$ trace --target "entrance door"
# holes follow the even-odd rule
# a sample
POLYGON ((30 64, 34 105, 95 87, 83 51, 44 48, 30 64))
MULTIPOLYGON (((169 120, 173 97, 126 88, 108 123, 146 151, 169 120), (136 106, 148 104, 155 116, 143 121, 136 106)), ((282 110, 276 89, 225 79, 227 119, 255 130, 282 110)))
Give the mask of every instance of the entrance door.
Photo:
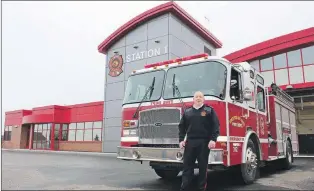
POLYGON ((51 138, 51 124, 34 124, 33 141, 33 149, 44 150, 50 150, 51 138))

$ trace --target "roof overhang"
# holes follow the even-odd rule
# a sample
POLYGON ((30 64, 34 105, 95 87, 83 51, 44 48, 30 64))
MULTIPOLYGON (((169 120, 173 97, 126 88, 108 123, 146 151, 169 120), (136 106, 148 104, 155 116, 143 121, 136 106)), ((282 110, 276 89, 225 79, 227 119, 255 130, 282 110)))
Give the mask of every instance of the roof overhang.
POLYGON ((223 57, 225 58, 231 62, 240 62, 253 60, 267 55, 281 52, 302 46, 302 45, 313 44, 314 44, 314 27, 313 27, 299 31, 291 33, 278 37, 259 43, 240 50, 232 53, 225 56, 223 57))
POLYGON ((215 48, 222 48, 222 43, 211 33, 198 22, 194 19, 185 11, 174 2, 169 2, 164 4, 163 4, 153 8, 137 16, 119 28, 103 41, 98 47, 98 51, 105 54, 111 46, 131 31, 141 24, 159 16, 163 14, 169 13, 173 13, 175 15, 207 41, 211 42, 215 48))

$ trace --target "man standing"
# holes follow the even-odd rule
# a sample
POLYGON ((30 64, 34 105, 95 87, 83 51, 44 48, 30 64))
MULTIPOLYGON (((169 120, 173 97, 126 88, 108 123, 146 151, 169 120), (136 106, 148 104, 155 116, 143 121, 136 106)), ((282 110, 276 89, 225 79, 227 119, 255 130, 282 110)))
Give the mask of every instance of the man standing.
POLYGON ((216 140, 219 135, 219 121, 215 111, 212 107, 204 105, 204 97, 203 93, 198 91, 194 95, 194 102, 193 107, 186 109, 186 110, 181 119, 179 126, 179 140, 180 148, 186 147, 185 148, 183 159, 183 163, 184 167, 182 177, 181 191, 186 190, 190 184, 194 174, 194 166, 197 158, 199 169, 199 184, 198 186, 200 190, 206 190, 208 160, 210 149, 215 147, 216 140))

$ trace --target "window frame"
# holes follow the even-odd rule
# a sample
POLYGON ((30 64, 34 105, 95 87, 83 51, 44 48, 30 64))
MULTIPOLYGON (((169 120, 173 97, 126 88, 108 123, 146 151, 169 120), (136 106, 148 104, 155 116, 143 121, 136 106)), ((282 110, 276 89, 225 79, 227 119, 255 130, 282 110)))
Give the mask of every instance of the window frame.
POLYGON ((67 124, 67 130, 62 129, 62 133, 63 131, 67 131, 67 140, 61 140, 64 142, 102 142, 102 133, 103 129, 102 124, 103 126, 103 121, 86 121, 84 122, 78 122, 67 124), (96 141, 98 140, 95 140, 94 133, 97 129, 98 132, 100 129, 100 135, 98 139, 100 140, 96 141), (86 140, 85 135, 86 135, 86 131, 90 131, 92 134, 91 139, 86 140), (82 140, 77 140, 77 132, 80 131, 82 132, 82 140), (86 128, 86 123, 92 123, 92 127, 90 128, 86 128), (70 134, 73 135, 72 132, 74 132, 74 139, 69 140, 70 134), (83 127, 77 128, 78 124, 80 124, 83 123, 83 127), (70 129, 70 126, 74 127, 72 126, 75 125, 75 129, 70 129), (97 124, 100 123, 100 127, 98 124, 97 126, 94 124, 97 124))
POLYGON ((11 125, 7 125, 9 126, 5 126, 4 130, 3 139, 5 141, 11 141, 12 139, 12 134, 13 126, 11 125))
POLYGON ((257 93, 256 95, 257 109, 259 112, 265 113, 266 111, 266 98, 265 91, 264 87, 259 84, 257 84, 256 89, 257 93), (263 109, 260 108, 258 102, 259 98, 258 100, 258 93, 259 95, 258 90, 258 88, 262 88, 261 89, 263 93, 262 96, 263 94, 263 109))

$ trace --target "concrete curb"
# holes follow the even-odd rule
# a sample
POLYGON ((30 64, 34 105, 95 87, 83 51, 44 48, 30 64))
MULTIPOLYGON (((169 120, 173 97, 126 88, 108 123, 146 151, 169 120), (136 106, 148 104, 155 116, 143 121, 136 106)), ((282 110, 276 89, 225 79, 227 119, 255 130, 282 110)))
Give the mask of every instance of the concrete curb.
POLYGON ((298 156, 294 156, 294 158, 314 158, 314 155, 296 155, 298 156))
POLYGON ((48 153, 55 154, 72 155, 78 155, 95 156, 104 156, 113 157, 117 157, 117 154, 115 153, 110 153, 92 152, 85 152, 67 151, 60 151, 42 150, 38 150, 20 149, 2 149, 4 148, 0 149, 3 151, 14 152, 38 153, 48 153))

